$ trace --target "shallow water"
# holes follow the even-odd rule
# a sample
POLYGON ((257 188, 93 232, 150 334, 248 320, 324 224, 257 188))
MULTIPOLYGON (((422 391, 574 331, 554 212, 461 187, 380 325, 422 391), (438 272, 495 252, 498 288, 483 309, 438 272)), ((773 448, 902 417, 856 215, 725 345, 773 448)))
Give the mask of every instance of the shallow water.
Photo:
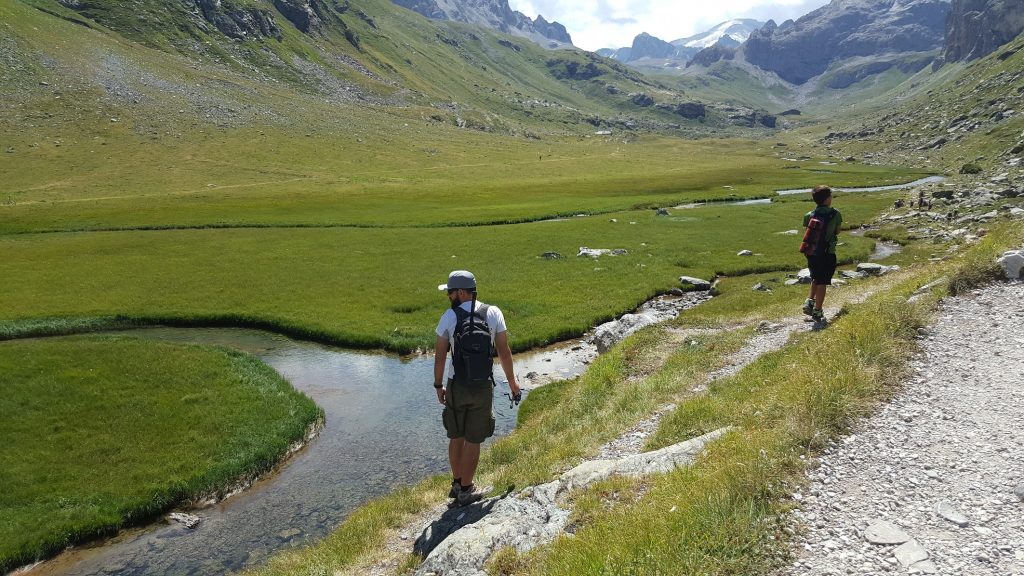
MULTIPOLYGON (((317 438, 286 462, 279 471, 246 490, 208 508, 190 512, 203 519, 195 530, 161 522, 152 526, 122 533, 115 540, 73 550, 36 567, 29 574, 89 575, 94 574, 153 575, 222 573, 262 563, 274 551, 323 538, 356 507, 401 485, 413 484, 433 474, 448 473, 447 442, 440 420, 441 407, 432 388, 433 356, 401 357, 379 353, 362 353, 291 340, 277 335, 250 330, 153 328, 122 332, 135 337, 223 346, 253 353, 324 408, 327 422, 317 438)), ((548 379, 566 378, 581 373, 593 352, 578 344, 515 356, 517 378, 531 372, 548 379)), ((499 437, 514 429, 517 410, 502 395, 508 387, 501 382, 496 390, 494 409, 499 437)))
MULTIPOLYGON (((849 188, 833 187, 832 190, 840 192, 871 192, 893 190, 904 189, 926 184, 943 182, 947 178, 940 176, 931 176, 915 181, 901 184, 882 186, 855 188, 849 188)), ((805 193, 810 194, 810 188, 802 188, 800 189, 778 190, 775 194, 782 195, 789 195, 805 193)))

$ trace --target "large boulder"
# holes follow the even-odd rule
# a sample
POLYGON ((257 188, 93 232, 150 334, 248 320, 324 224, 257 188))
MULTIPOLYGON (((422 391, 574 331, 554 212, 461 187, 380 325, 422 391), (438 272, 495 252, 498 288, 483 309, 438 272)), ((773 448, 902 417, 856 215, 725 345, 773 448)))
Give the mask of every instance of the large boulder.
POLYGON ((997 261, 1002 268, 1007 279, 1015 280, 1024 278, 1024 250, 1005 252, 997 261))
POLYGON ((697 291, 708 291, 712 289, 712 284, 710 281, 688 276, 679 276, 679 282, 685 286, 690 286, 697 291))
POLYGON ((859 263, 856 268, 857 271, 873 276, 881 276, 886 274, 891 271, 890 267, 875 263, 859 263))

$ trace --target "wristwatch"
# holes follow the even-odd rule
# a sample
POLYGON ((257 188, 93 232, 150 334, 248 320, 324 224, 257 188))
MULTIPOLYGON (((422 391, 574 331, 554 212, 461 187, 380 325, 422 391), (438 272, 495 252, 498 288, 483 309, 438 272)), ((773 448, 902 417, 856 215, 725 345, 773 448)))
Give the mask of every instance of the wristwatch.
POLYGON ((442 386, 444 385, 435 383, 434 385, 433 385, 435 389, 440 389, 444 387, 442 386))

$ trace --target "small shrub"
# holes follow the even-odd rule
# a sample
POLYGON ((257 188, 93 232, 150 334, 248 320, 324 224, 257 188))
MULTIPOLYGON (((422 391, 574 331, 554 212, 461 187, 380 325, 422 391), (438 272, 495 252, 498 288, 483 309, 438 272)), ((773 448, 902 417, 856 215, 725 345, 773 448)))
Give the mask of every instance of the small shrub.
POLYGON ((982 173, 982 167, 974 163, 965 163, 961 168, 959 172, 961 174, 966 174, 970 175, 982 173))

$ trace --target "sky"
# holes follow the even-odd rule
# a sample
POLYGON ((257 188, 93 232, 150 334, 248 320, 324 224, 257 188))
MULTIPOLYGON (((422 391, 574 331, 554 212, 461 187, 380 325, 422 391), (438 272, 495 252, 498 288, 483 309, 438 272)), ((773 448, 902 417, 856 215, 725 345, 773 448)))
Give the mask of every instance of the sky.
POLYGON ((549 21, 556 21, 566 26, 576 46, 592 51, 602 48, 617 48, 631 45, 634 37, 644 32, 667 41, 688 37, 707 30, 722 22, 736 18, 752 18, 763 21, 774 19, 778 24, 789 18, 795 19, 825 4, 829 0, 508 0, 511 7, 533 18, 540 14, 549 21))

